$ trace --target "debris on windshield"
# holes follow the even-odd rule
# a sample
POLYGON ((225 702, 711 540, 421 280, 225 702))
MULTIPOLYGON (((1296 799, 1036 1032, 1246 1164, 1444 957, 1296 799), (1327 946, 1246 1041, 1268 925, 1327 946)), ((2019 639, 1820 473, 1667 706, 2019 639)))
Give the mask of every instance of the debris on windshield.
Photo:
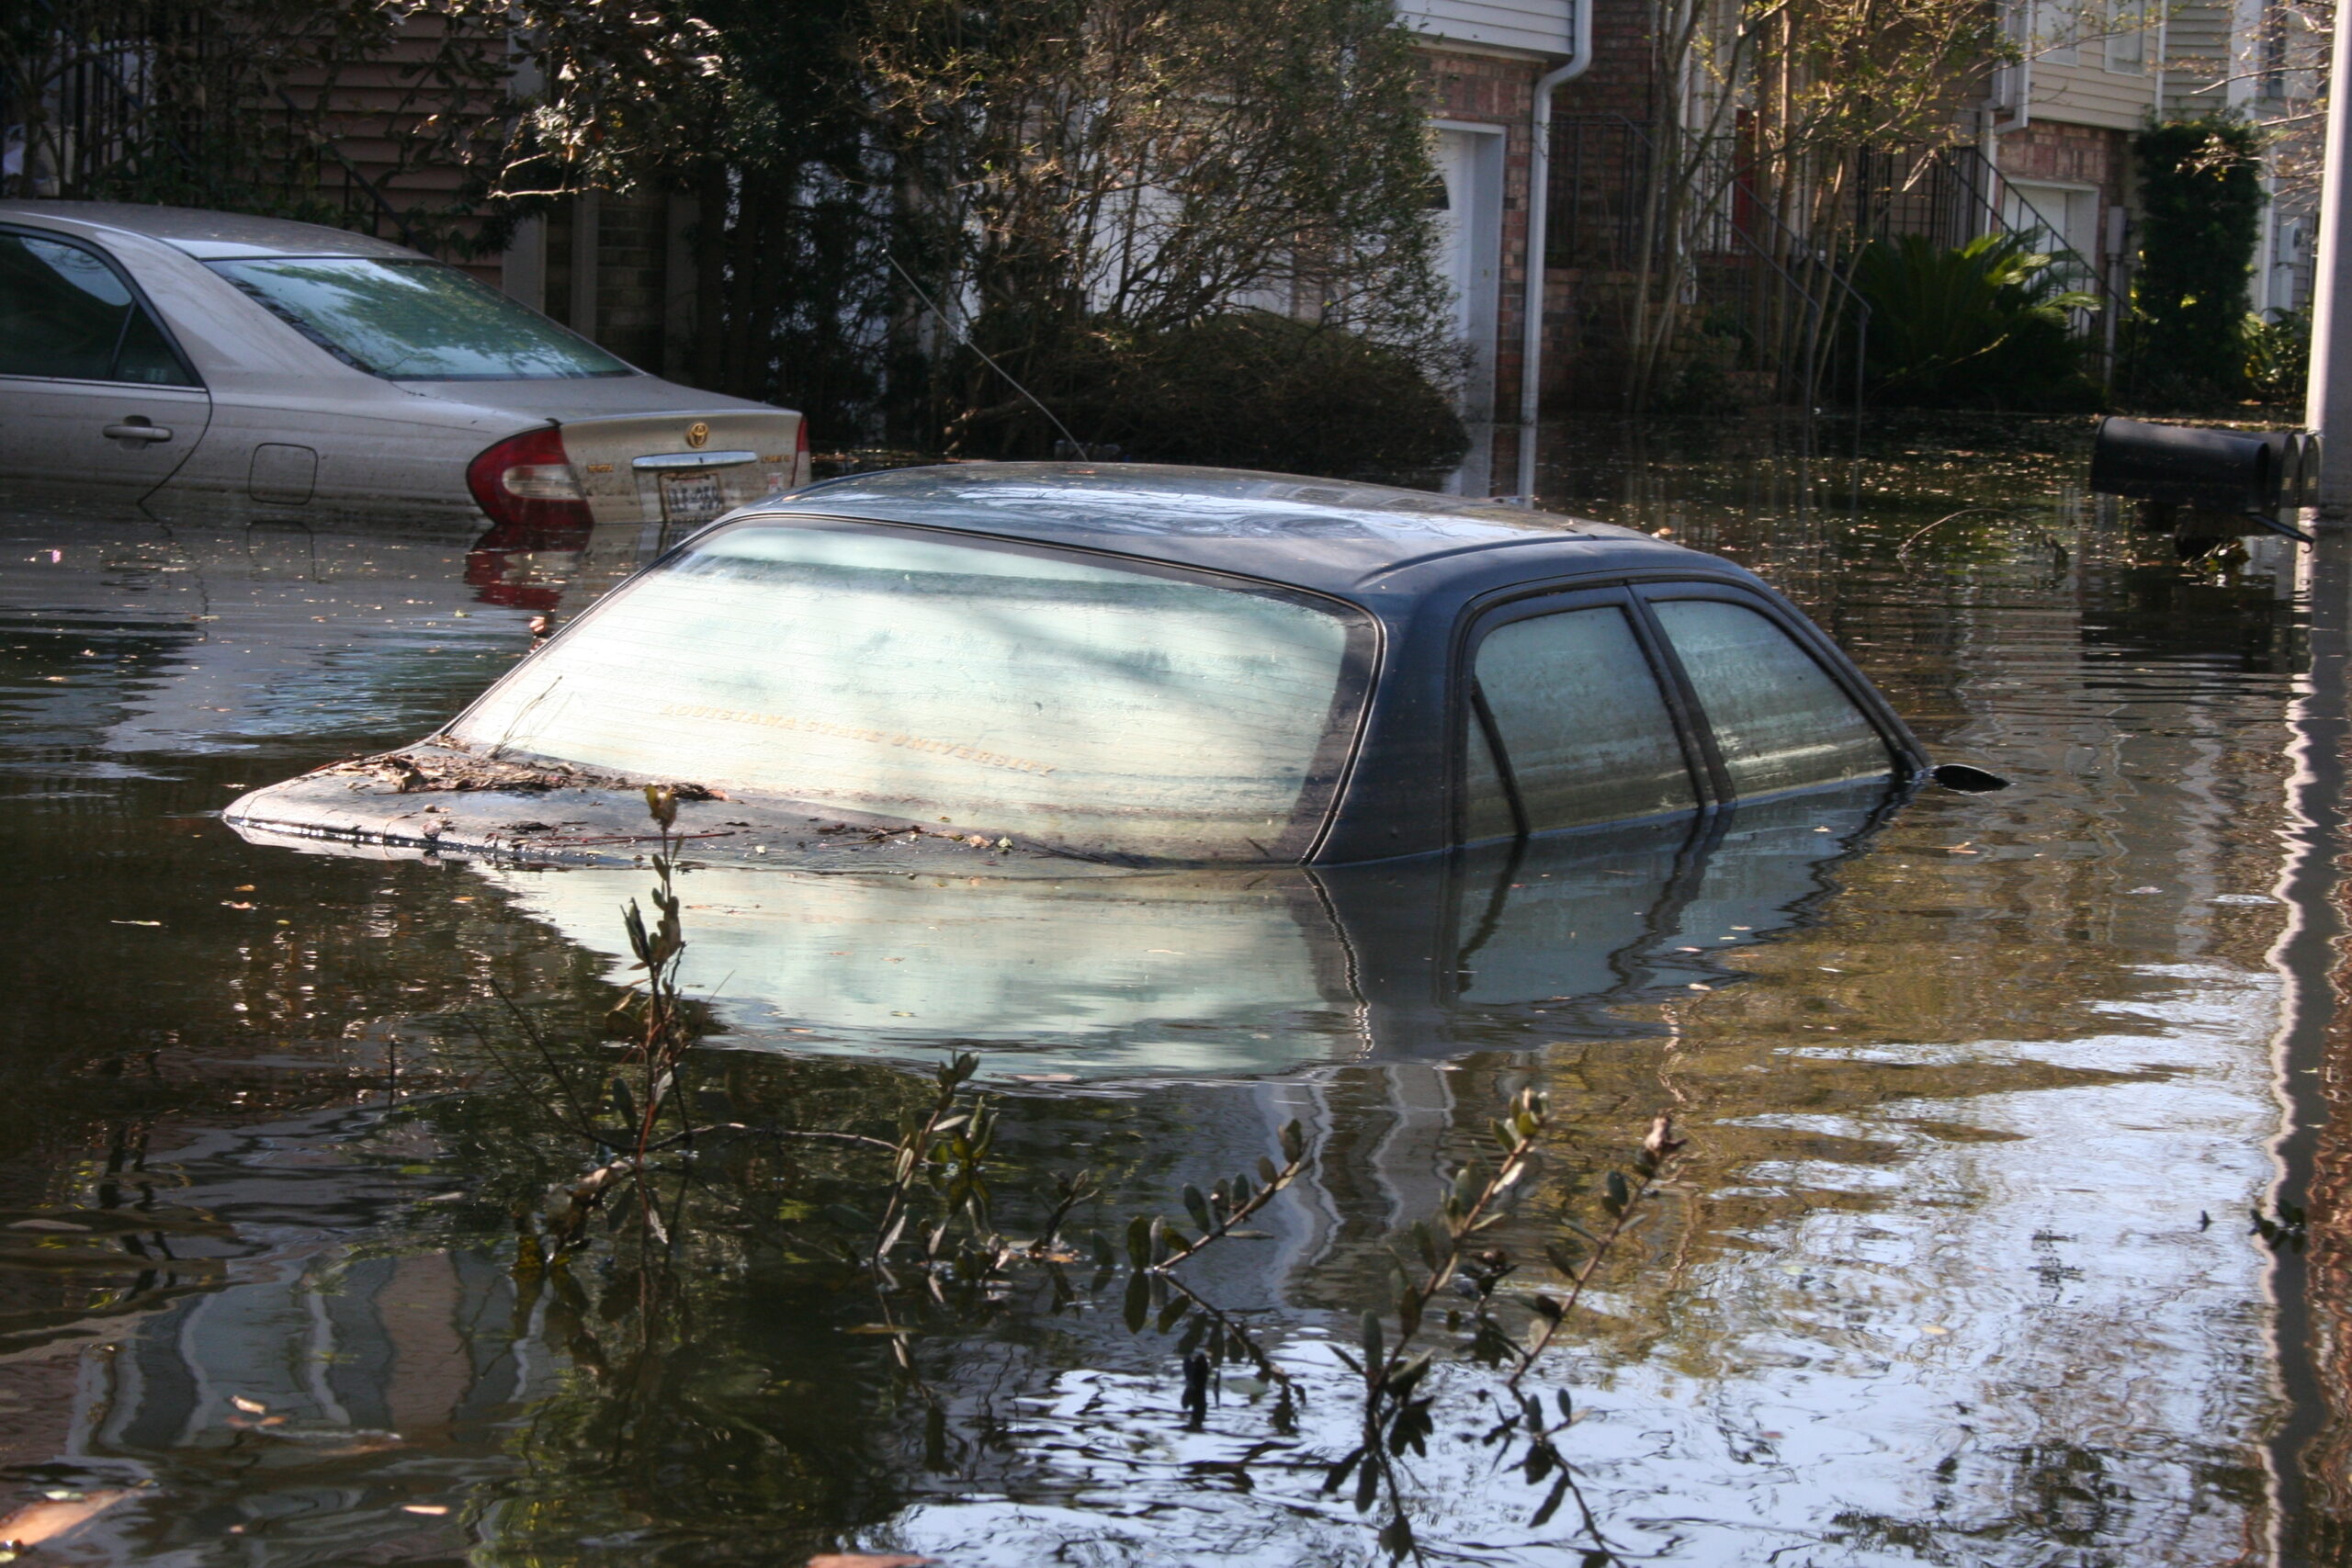
MULTIPOLYGON (((433 748, 416 748, 353 761, 321 772, 374 780, 399 794, 490 791, 537 792, 571 788, 630 788, 635 782, 617 775, 564 763, 531 764, 433 748)), ((664 784, 675 799, 695 801, 725 800, 723 792, 696 783, 664 784)))

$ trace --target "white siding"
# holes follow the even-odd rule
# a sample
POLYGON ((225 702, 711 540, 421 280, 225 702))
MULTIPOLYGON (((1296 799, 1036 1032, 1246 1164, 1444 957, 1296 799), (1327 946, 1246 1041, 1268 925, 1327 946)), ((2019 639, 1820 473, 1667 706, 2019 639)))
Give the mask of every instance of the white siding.
POLYGON ((1575 6, 1584 0, 1399 0, 1397 13, 1407 28, 1449 41, 1554 56, 1569 52, 1575 6))

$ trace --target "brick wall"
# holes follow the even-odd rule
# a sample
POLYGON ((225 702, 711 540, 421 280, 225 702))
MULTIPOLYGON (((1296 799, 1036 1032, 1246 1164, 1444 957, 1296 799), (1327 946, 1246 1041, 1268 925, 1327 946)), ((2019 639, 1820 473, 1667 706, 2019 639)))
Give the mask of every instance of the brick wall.
POLYGON ((2130 183, 2127 133, 2120 130, 2050 121, 2034 121, 2021 130, 2003 134, 1997 139, 1996 163, 2003 175, 2020 180, 2044 180, 2098 186, 2103 205, 2124 202, 2130 183))
POLYGON ((1491 396, 1496 423, 1491 457, 1496 487, 1507 486, 1517 459, 1517 433, 1511 423, 1518 414, 1528 255, 1529 128, 1533 85, 1544 67, 1532 61, 1431 48, 1422 53, 1432 118, 1502 127, 1504 142, 1501 228, 1491 396))
POLYGON ((1542 393, 1546 411, 1614 406, 1623 374, 1623 343, 1634 288, 1623 232, 1638 231, 1638 212, 1619 209, 1642 194, 1641 138, 1648 132, 1656 103, 1652 30, 1657 10, 1651 0, 1595 0, 1592 62, 1584 73, 1556 89, 1554 104, 1555 132, 1549 265, 1546 273, 1542 393), (1571 147, 1576 154, 1573 167, 1561 153, 1571 147), (1587 199, 1580 202, 1567 187, 1572 182, 1587 199), (1573 233, 1577 227, 1610 232, 1573 233))

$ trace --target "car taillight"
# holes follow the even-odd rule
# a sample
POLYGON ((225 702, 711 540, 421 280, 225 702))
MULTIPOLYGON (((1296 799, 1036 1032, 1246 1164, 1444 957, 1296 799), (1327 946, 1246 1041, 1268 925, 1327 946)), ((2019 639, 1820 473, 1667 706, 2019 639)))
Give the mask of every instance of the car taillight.
POLYGON ((472 460, 466 473, 469 491, 485 513, 503 528, 537 530, 587 527, 593 519, 558 428, 548 425, 495 443, 472 460))
POLYGON ((810 447, 808 420, 804 414, 798 421, 796 452, 791 480, 796 489, 810 483, 812 476, 810 447))

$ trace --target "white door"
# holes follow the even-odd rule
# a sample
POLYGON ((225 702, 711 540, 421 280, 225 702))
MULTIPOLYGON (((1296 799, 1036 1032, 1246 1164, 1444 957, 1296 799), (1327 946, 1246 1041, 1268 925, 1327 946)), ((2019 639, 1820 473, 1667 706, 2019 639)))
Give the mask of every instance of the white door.
POLYGON ((2034 235, 2037 246, 2052 240, 2074 252, 2094 269, 2102 264, 2101 202, 2096 188, 2018 181, 2005 183, 2004 217, 2012 230, 2034 235))
POLYGON ((1497 404, 1494 382, 1499 296, 1503 135, 1442 128, 1436 132, 1434 156, 1441 189, 1434 189, 1441 273, 1453 290, 1455 334, 1466 350, 1467 367, 1461 402, 1464 418, 1474 423, 1493 420, 1497 404))

